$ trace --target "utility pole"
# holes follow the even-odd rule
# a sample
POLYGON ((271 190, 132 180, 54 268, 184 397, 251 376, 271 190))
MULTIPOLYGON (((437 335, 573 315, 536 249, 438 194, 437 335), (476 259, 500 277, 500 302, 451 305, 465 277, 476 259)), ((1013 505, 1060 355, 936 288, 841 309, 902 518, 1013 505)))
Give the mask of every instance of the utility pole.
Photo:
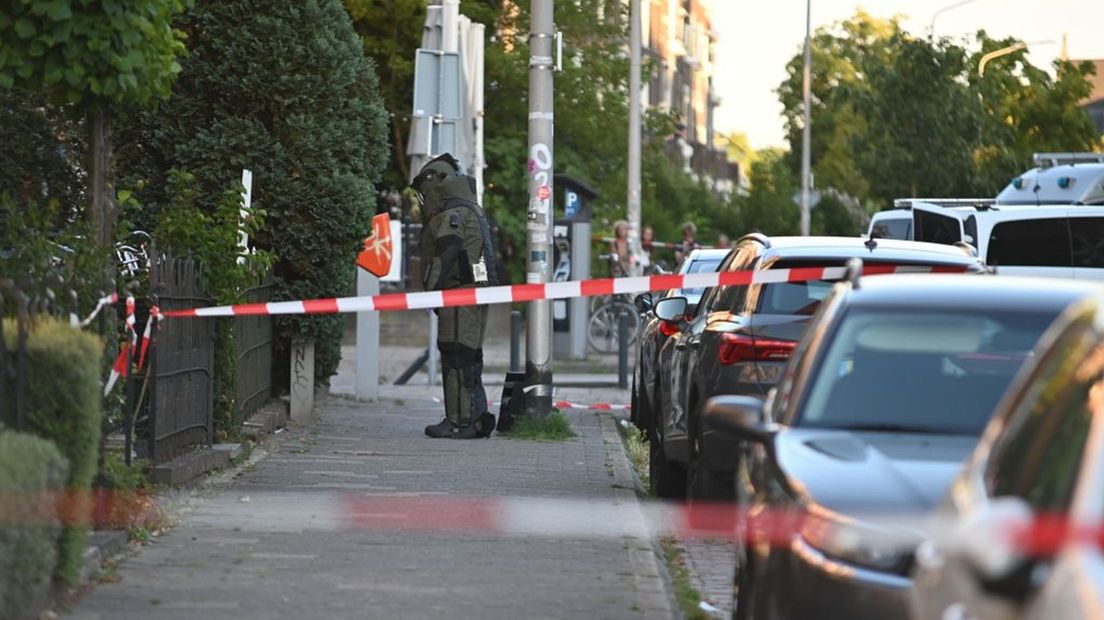
POLYGON ((630 68, 629 119, 627 219, 629 224, 629 240, 630 252, 634 259, 632 266, 632 275, 642 275, 641 218, 641 74, 642 67, 641 56, 642 39, 641 32, 641 13, 640 0, 630 0, 630 68))
POLYGON ((807 16, 803 71, 803 95, 804 121, 802 137, 801 186, 801 210, 800 229, 801 235, 806 236, 810 235, 810 192, 811 170, 811 64, 812 60, 811 39, 811 0, 807 0, 807 16))
MULTIPOLYGON (((554 31, 554 0, 531 0, 531 19, 529 43, 529 69, 528 184, 529 202, 527 212, 527 284, 541 284, 550 281, 553 157, 554 117, 553 113, 554 31)), ((527 322, 527 355, 525 389, 525 415, 542 418, 550 414, 552 401, 551 341, 552 337, 551 304, 547 299, 529 302, 527 322)))

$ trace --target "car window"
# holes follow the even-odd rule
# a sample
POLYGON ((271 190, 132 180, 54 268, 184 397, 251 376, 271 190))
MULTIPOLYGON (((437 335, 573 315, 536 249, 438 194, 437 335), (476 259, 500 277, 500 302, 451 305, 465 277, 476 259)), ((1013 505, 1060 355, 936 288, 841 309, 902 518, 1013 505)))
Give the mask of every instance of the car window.
POLYGON ((904 218, 884 219, 873 222, 870 233, 871 238, 893 239, 906 240, 910 239, 912 224, 912 220, 910 216, 909 218, 904 218))
POLYGON ((991 450, 985 480, 990 496, 1014 495, 1023 498, 1037 510, 1065 510, 1071 500, 1083 451, 1094 412, 1104 412, 1104 347, 1091 332, 1091 320, 1077 322, 1053 345, 1013 407, 1006 429, 991 450))
MULTIPOLYGON (((748 286, 720 286, 711 297, 707 312, 718 311, 737 311, 742 305, 747 293, 748 286)), ((732 259, 728 264, 726 271, 742 271, 750 269, 758 255, 758 243, 749 241, 741 244, 736 250, 732 259)))
POLYGON ((933 213, 923 210, 913 210, 914 228, 914 240, 950 245, 962 241, 961 234, 961 222, 957 217, 933 213))
POLYGON ((997 223, 990 234, 986 259, 987 264, 995 266, 1038 266, 1067 267, 1071 266, 1070 230, 1066 218, 1043 218, 1039 219, 1016 220, 997 223))
POLYGON ((987 422, 996 403, 1044 330, 1055 317, 1050 313, 1026 313, 996 308, 987 310, 939 311, 855 308, 844 315, 816 369, 798 416, 798 425, 844 429, 979 434, 987 422))
MULTIPOLYGON (((716 271, 721 261, 720 259, 700 259, 691 263, 686 272, 688 274, 707 273, 716 271)), ((682 289, 675 294, 685 296, 690 304, 697 304, 705 290, 705 287, 682 289)))
POLYGON ((756 312, 766 314, 812 315, 831 291, 834 283, 829 281, 817 280, 804 282, 786 283, 779 283, 763 285, 759 298, 759 302, 756 312))
POLYGON ((1074 266, 1085 268, 1104 268, 1104 218, 1098 217, 1071 217, 1069 221, 1074 266))

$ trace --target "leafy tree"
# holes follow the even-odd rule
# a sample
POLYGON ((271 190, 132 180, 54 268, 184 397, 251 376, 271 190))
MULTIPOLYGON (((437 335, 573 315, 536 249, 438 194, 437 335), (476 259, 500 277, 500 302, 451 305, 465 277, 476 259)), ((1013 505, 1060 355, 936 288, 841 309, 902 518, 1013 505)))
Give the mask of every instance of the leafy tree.
POLYGON ((391 143, 390 164, 384 174, 384 183, 394 187, 404 187, 410 177, 406 151, 413 94, 414 72, 414 52, 420 45, 426 10, 426 0, 344 0, 344 4, 363 43, 365 52, 375 63, 379 75, 380 91, 391 120, 391 143))
MULTIPOLYGON (((852 104, 852 97, 864 88, 863 64, 889 61, 888 40, 901 29, 896 19, 882 20, 860 10, 851 19, 817 29, 812 40, 811 103, 812 128, 811 153, 812 169, 817 187, 833 187, 855 196, 865 196, 869 190, 865 179, 858 171, 851 143, 852 139, 866 130, 866 119, 856 113, 852 104)), ((787 79, 779 85, 777 92, 784 108, 783 115, 789 149, 788 162, 794 173, 799 175, 803 125, 803 54, 800 50, 786 65, 787 79)))
MULTIPOLYGON (((1101 148, 1100 141, 1088 115, 1077 105, 1091 93, 1091 85, 1087 78, 1095 70, 1091 62, 1084 62, 1079 65, 1059 60, 1054 65, 1054 76, 1028 62, 1025 49, 995 59, 989 63, 983 76, 972 70, 967 73, 972 90, 978 94, 985 117, 980 143, 974 153, 978 190, 983 195, 995 195, 1014 177, 1025 169, 1033 152, 1045 151, 1088 151, 1101 148)), ((982 55, 1018 43, 1015 39, 992 40, 981 30, 976 36, 980 49, 969 58, 969 67, 977 67, 982 55)))
POLYGON ((973 149, 979 140, 982 117, 979 100, 960 77, 969 69, 963 49, 944 40, 930 42, 914 38, 904 32, 896 32, 888 39, 889 63, 867 57, 860 65, 865 78, 864 88, 845 89, 852 98, 855 113, 866 121, 866 131, 852 136, 857 168, 870 186, 870 196, 887 204, 895 197, 920 196, 969 196, 975 191, 971 173, 973 149))
MULTIPOLYGON (((253 171, 253 205, 265 213, 265 225, 251 238, 256 247, 275 253, 276 299, 304 299, 348 295, 352 287, 356 257, 375 211, 375 184, 387 160, 387 119, 374 70, 340 0, 311 0, 275 4, 259 0, 200 0, 178 25, 188 35, 191 52, 184 65, 176 95, 156 110, 138 117, 124 153, 136 173, 129 186, 136 187, 145 180, 142 198, 150 215, 177 207, 168 180, 169 170, 183 170, 194 177, 194 207, 215 218, 226 189, 235 185, 244 167, 253 171)), ((316 378, 325 382, 337 369, 343 325, 338 316, 311 316, 277 321, 278 355, 298 336, 316 340, 316 378)))
POLYGON ((743 225, 748 232, 756 231, 771 235, 795 235, 799 229, 799 214, 792 197, 797 190, 797 185, 785 159, 785 153, 777 149, 765 149, 760 151, 750 170, 750 181, 751 187, 749 195, 739 200, 740 212, 743 225))
POLYGON ((53 101, 75 104, 87 116, 90 139, 88 218, 94 223, 94 237, 100 246, 113 244, 115 215, 111 161, 110 112, 114 106, 145 104, 168 96, 173 79, 180 69, 177 60, 185 51, 181 38, 171 25, 173 17, 185 7, 185 0, 135 0, 106 2, 57 0, 13 0, 0 7, 0 38, 4 43, 0 66, 0 87, 43 93, 53 101))

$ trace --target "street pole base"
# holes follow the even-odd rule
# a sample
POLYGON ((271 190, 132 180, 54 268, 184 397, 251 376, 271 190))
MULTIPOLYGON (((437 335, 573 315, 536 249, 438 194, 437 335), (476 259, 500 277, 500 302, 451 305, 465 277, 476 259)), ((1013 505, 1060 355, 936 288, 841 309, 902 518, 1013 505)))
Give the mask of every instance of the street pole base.
POLYGON ((552 372, 547 366, 540 372, 533 363, 526 363, 526 376, 523 389, 524 403, 524 415, 539 419, 547 418, 552 410, 553 395, 552 384, 552 372))

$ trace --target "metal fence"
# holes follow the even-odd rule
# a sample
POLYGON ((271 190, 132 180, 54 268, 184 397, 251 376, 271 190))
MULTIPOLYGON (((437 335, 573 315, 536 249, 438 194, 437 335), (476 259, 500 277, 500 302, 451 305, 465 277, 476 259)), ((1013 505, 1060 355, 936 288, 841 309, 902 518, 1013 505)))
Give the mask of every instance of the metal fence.
MULTIPOLYGON (((272 393, 273 335, 272 316, 239 316, 234 319, 235 367, 235 387, 237 410, 236 420, 241 421, 246 419, 269 399, 272 393)), ((244 302, 249 303, 264 303, 270 301, 274 287, 270 278, 266 278, 262 284, 246 292, 244 302)))
MULTIPOLYGON (((151 344, 151 369, 148 439, 150 459, 155 463, 166 462, 196 445, 210 446, 213 440, 213 426, 215 322, 206 320, 168 320, 161 323, 151 344)), ((177 259, 164 255, 154 258, 151 279, 154 302, 164 311, 209 305, 200 265, 189 259, 177 259)))

